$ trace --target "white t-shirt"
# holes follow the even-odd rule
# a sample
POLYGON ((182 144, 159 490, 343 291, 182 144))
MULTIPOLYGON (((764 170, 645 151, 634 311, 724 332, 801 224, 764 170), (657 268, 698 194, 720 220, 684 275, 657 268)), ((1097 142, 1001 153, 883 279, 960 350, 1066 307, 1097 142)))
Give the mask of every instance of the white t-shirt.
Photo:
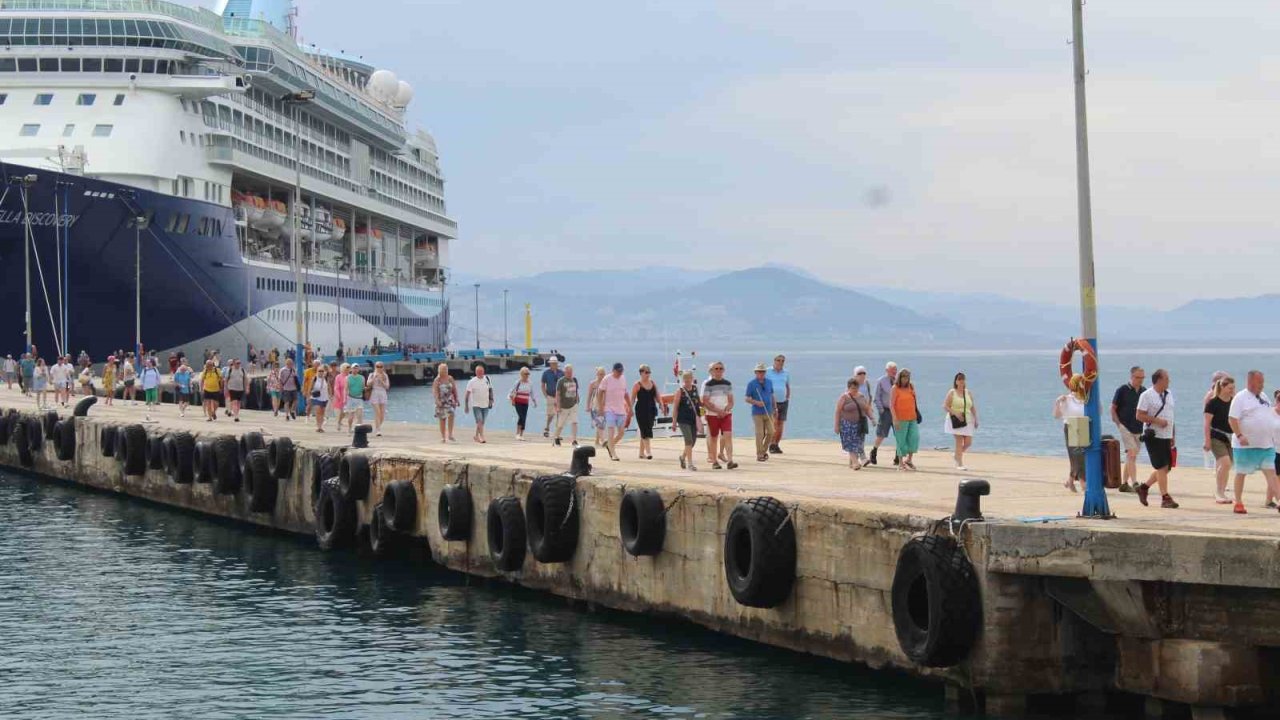
POLYGON ((71 366, 61 363, 53 366, 50 370, 50 379, 56 384, 70 383, 72 375, 72 370, 71 366))
POLYGON ((491 394, 492 386, 491 382, 487 376, 483 377, 473 377, 467 384, 465 390, 465 394, 471 407, 484 409, 491 407, 491 394))
POLYGON ((16 372, 16 362, 10 358, 5 358, 3 365, 3 371, 7 373, 12 373, 16 372))
POLYGON ((1153 425, 1149 426, 1154 430, 1155 438, 1166 439, 1172 439, 1174 435, 1175 400, 1171 391, 1166 390, 1164 399, 1154 388, 1149 388, 1140 395, 1136 411, 1144 412, 1150 416, 1157 417, 1168 421, 1168 425, 1163 427, 1153 425), (1164 408, 1160 409, 1163 402, 1164 408))
POLYGON ((1085 417, 1085 403, 1072 393, 1068 393, 1062 397, 1065 398, 1062 405, 1062 418, 1065 426, 1071 417, 1085 417))
POLYGON ((1240 432, 1248 439, 1248 445, 1242 446, 1238 437, 1232 434, 1232 447, 1269 448, 1274 447, 1272 436, 1274 421, 1274 413, 1270 400, 1265 394, 1255 396, 1246 389, 1237 393, 1230 404, 1229 417, 1238 420, 1240 432))

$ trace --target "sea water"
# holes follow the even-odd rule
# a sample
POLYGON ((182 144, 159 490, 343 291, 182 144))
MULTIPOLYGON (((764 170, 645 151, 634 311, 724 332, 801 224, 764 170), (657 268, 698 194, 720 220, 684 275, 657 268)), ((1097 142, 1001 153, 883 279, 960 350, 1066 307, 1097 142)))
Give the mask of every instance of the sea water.
POLYGON ((0 472, 0 715, 9 720, 44 718, 371 718, 850 718, 939 719, 944 717, 942 689, 893 672, 876 672, 718 635, 681 621, 591 610, 501 583, 480 582, 420 563, 377 561, 352 552, 322 553, 312 541, 210 519, 125 498, 0 472))
MULTIPOLYGON (((911 370, 922 415, 921 448, 952 447, 952 438, 944 433, 943 402, 957 372, 966 374, 979 419, 973 450, 1036 455, 1065 454, 1061 424, 1051 416, 1054 399, 1065 392, 1059 373, 1058 351, 1052 349, 969 351, 826 349, 746 346, 723 349, 698 349, 696 361, 683 351, 685 365, 694 364, 700 380, 713 360, 722 360, 737 395, 737 434, 751 433, 744 394, 757 362, 771 367, 774 356, 783 352, 791 378, 791 402, 786 437, 838 440, 834 430, 835 405, 855 367, 865 365, 873 388, 889 360, 911 370)), ((1186 349, 1103 349, 1100 380, 1095 386, 1102 405, 1104 434, 1116 432, 1108 412, 1114 389, 1127 381, 1130 367, 1143 366, 1149 379, 1157 367, 1170 371, 1172 393, 1177 400, 1175 422, 1183 451, 1198 452, 1203 444, 1203 399, 1214 371, 1225 370, 1233 374, 1242 388, 1247 370, 1258 369, 1268 373, 1268 391, 1280 387, 1280 351, 1272 349, 1222 350, 1186 349)), ((628 381, 636 381, 641 363, 652 366, 655 381, 674 389, 675 349, 567 346, 558 348, 574 366, 584 394, 596 367, 623 362, 628 381)), ((396 388, 388 413, 389 419, 430 423, 434 421, 431 387, 396 388)), ((491 376, 499 403, 488 421, 490 429, 513 430, 516 415, 505 398, 517 377, 513 374, 491 376)), ((467 440, 473 426, 470 417, 459 413, 457 439, 467 440)), ((530 429, 540 436, 545 417, 540 408, 530 411, 530 429)), ((588 434, 584 412, 580 432, 588 434)))

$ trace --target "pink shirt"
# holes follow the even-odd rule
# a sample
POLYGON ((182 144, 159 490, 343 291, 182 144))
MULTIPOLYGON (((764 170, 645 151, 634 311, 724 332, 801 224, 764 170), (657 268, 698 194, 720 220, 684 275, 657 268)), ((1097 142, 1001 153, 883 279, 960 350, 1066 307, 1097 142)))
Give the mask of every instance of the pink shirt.
POLYGON ((616 377, 611 372, 601 380, 598 391, 604 395, 604 411, 624 415, 628 412, 628 404, 626 398, 628 387, 625 376, 616 377))
POLYGON ((348 396, 348 375, 344 374, 340 374, 335 378, 334 389, 334 406, 338 408, 344 407, 348 396))

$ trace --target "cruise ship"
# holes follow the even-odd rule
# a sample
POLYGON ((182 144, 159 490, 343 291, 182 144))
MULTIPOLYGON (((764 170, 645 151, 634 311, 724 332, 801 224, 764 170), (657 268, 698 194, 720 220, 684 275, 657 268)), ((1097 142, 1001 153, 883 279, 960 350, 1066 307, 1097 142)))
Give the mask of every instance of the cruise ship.
POLYGON ((449 311, 445 295, 449 242, 457 236, 457 223, 447 215, 440 159, 432 136, 406 126, 414 89, 394 74, 355 57, 298 43, 298 8, 289 0, 222 0, 214 10, 158 0, 0 0, 0 271, 3 275, 0 355, 34 343, 43 357, 87 351, 96 363, 118 347, 183 352, 198 359, 206 348, 242 357, 250 347, 292 349, 299 338, 326 354, 372 345, 434 352, 447 344, 449 311))

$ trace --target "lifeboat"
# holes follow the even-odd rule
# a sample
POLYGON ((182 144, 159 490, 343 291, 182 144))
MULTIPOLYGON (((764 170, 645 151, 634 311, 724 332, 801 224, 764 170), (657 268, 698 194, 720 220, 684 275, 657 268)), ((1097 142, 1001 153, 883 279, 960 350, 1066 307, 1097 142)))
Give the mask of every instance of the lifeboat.
POLYGON ((285 224, 285 220, 287 215, 287 208, 285 202, 278 200, 271 200, 266 203, 264 212, 263 223, 269 227, 281 227, 285 224))
MULTIPOLYGON (((311 229, 312 221, 310 214, 310 210, 308 206, 304 205, 299 209, 298 220, 299 238, 304 241, 309 240, 312 235, 311 229)), ((293 221, 292 215, 286 225, 291 225, 293 221)))
POLYGON ((345 220, 335 217, 332 224, 333 228, 330 238, 331 240, 336 241, 342 240, 345 236, 347 231, 345 220))

